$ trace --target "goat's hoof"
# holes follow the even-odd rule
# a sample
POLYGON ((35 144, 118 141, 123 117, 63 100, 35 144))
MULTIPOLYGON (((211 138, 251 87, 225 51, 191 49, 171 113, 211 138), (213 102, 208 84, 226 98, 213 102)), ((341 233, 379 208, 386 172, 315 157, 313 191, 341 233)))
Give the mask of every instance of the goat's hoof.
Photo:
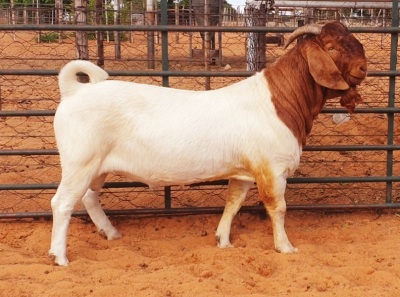
POLYGON ((115 230, 115 232, 107 236, 107 240, 115 240, 120 239, 122 238, 122 234, 119 231, 115 230))
POLYGON ((288 246, 280 247, 276 247, 275 250, 280 253, 289 254, 299 253, 298 252, 298 248, 296 248, 290 245, 286 245, 288 246))
POLYGON ((64 266, 64 267, 69 265, 69 261, 68 261, 67 257, 60 257, 58 256, 54 253, 50 251, 49 252, 49 256, 50 260, 54 262, 56 265, 60 266, 64 266))
POLYGON ((216 234, 215 238, 217 242, 217 247, 222 249, 225 248, 233 248, 233 246, 230 242, 229 240, 225 240, 221 239, 221 236, 217 235, 216 234))
POLYGON ((100 229, 98 232, 100 236, 108 240, 116 240, 122 238, 122 236, 121 234, 116 228, 112 227, 112 228, 106 231, 104 229, 100 229))

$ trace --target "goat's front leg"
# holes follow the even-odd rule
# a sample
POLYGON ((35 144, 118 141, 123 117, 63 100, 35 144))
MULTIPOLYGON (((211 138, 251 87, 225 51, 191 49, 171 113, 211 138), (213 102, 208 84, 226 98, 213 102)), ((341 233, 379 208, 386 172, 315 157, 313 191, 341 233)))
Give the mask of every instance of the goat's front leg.
POLYGON ((228 194, 224 211, 218 226, 215 237, 216 237, 218 247, 223 248, 232 247, 229 237, 230 237, 231 224, 234 217, 239 210, 242 204, 246 197, 248 191, 254 184, 254 182, 245 181, 234 179, 229 179, 228 194))
POLYGON ((122 237, 118 230, 113 226, 108 218, 105 213, 99 202, 98 194, 100 190, 104 183, 107 174, 103 174, 96 179, 96 180, 92 182, 90 189, 88 189, 86 193, 82 199, 82 202, 88 213, 91 219, 97 228, 100 235, 105 238, 109 240, 113 240, 118 239, 122 237))
POLYGON ((282 174, 282 175, 276 177, 271 174, 262 173, 257 179, 257 184, 260 195, 268 213, 271 219, 273 230, 274 242, 275 250, 282 253, 295 253, 299 250, 292 246, 287 236, 284 225, 286 210, 286 203, 284 197, 286 186, 286 176, 282 174))

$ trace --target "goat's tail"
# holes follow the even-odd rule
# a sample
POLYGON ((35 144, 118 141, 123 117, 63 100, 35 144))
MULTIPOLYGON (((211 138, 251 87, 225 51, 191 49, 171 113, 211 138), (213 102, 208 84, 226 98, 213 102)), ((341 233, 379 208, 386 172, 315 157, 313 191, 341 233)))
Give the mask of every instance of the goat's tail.
POLYGON ((91 83, 97 83, 106 80, 108 77, 108 73, 101 68, 94 64, 88 61, 80 60, 76 60, 70 62, 63 67, 60 71, 58 77, 59 87, 61 95, 61 98, 72 95, 83 85, 77 79, 77 74, 82 73, 88 75, 91 83))

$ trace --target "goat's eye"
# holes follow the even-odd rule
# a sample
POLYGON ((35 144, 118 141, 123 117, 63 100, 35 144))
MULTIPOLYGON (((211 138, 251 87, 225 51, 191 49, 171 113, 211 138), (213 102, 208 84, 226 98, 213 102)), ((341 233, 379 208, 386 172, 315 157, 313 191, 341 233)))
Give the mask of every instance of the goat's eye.
POLYGON ((330 51, 334 51, 336 49, 333 47, 329 47, 328 50, 330 51))

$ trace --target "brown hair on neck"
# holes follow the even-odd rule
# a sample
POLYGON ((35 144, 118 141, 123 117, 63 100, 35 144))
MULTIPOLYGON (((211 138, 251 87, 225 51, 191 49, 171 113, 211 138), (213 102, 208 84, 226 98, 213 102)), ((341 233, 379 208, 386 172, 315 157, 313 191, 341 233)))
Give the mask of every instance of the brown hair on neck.
POLYGON ((300 144, 304 146, 306 142, 306 136, 310 133, 314 120, 322 109, 326 101, 324 94, 324 88, 317 84, 309 72, 306 58, 301 54, 301 50, 302 45, 298 45, 264 70, 264 75, 266 79, 272 95, 272 101, 275 106, 278 116, 292 132, 300 144))

